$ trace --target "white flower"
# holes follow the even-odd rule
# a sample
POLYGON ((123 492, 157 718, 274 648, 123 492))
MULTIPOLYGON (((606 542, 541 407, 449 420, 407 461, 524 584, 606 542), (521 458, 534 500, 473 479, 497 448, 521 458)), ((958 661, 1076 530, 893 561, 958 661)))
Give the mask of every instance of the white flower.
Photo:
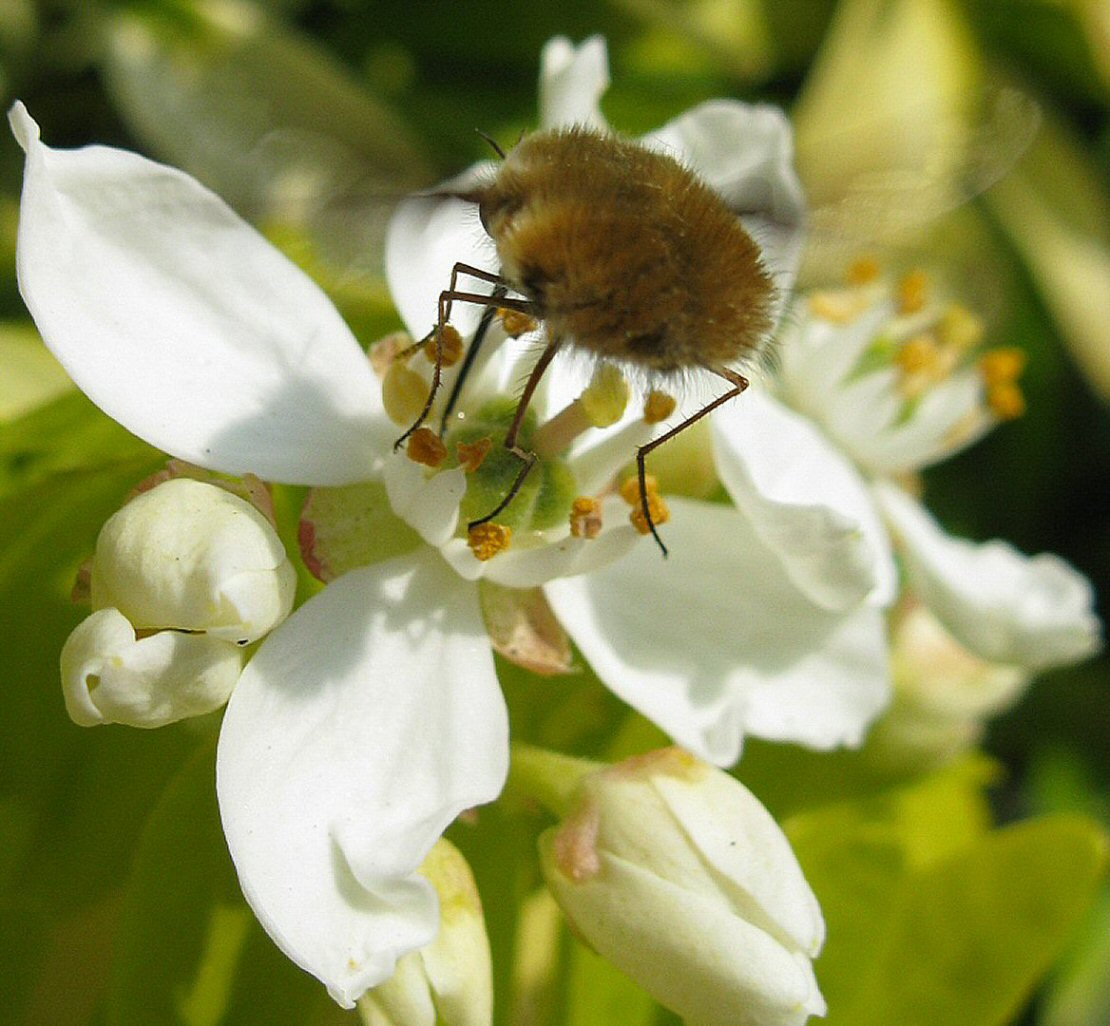
MULTIPOLYGON (((881 608, 894 594, 894 570, 885 533, 859 473, 803 420, 771 409, 774 425, 764 424, 767 402, 752 390, 713 415, 742 419, 746 436, 759 439, 740 453, 731 443, 717 447, 720 478, 746 517, 720 504, 668 498, 675 515, 666 528, 674 557, 662 566, 656 548, 640 543, 619 557, 594 558, 589 573, 523 573, 538 554, 513 550, 477 565, 458 538, 449 540, 444 553, 461 572, 520 587, 541 583, 560 621, 607 685, 689 749, 722 766, 736 762, 745 734, 796 741, 823 748, 857 743, 888 698, 885 636, 881 608), (806 458, 795 460, 792 453, 808 445, 806 458)), ((789 127, 780 111, 721 100, 701 105, 644 138, 644 144, 673 152, 719 191, 742 219, 760 245, 782 295, 788 294, 800 254, 805 205, 793 170, 789 127)), ((433 194, 404 203, 391 223, 386 256, 391 290, 413 336, 423 336, 433 324, 438 298, 456 261, 496 271, 494 248, 468 204, 433 194)), ((596 36, 575 49, 566 39, 553 39, 544 50, 540 92, 543 129, 571 123, 605 126, 597 102, 609 81, 604 42, 596 36)), ((632 411, 615 426, 582 439, 565 457, 584 493, 604 486, 657 430, 632 411)), ((483 351, 491 353, 469 383, 471 416, 486 395, 514 392, 535 342, 507 340, 495 319, 483 351)), ((556 358, 531 405, 548 424, 587 388, 580 366, 556 358)), ((627 546, 615 527, 593 541, 570 539, 560 544, 627 546)), ((478 311, 456 303, 451 323, 472 332, 478 311)), ((463 189, 491 170, 482 164, 450 182, 451 189, 463 189)), ((414 486, 412 506, 428 509, 428 501, 414 486)), ((705 399, 695 394, 686 405, 695 410, 705 399)))
POLYGON ((216 709, 227 700, 242 667, 240 645, 261 638, 289 614, 294 600, 295 572, 269 522, 249 503, 218 486, 184 477, 163 482, 137 496, 110 518, 99 533, 90 581, 94 612, 73 633, 63 649, 61 663, 64 694, 71 717, 81 725, 115 722, 151 728, 216 709))
MULTIPOLYGON (((221 815, 245 894, 262 922, 290 958, 320 978, 344 1006, 391 975, 397 958, 432 941, 438 926, 436 894, 415 872, 446 825, 463 809, 491 799, 500 791, 507 762, 507 722, 473 586, 461 581, 434 553, 426 551, 350 572, 296 612, 267 638, 238 681, 223 719, 217 769, 221 815)), ((18 256, 20 288, 45 340, 79 386, 107 412, 143 438, 175 456, 214 470, 319 486, 364 480, 386 459, 396 432, 382 411, 380 386, 347 326, 320 290, 213 195, 183 173, 113 148, 52 151, 38 141, 38 128, 18 103, 11 112, 12 127, 27 153, 18 256)), ((88 657, 90 647, 109 657, 113 673, 155 673, 181 656, 126 635, 125 625, 101 611, 89 637, 67 652, 67 676, 97 677, 113 696, 116 681, 88 657)))
POLYGON ((810 965, 825 940, 822 913, 785 836, 760 802, 735 779, 675 748, 644 755, 583 776, 561 824, 540 837, 541 863, 549 887, 579 936, 692 1026, 797 1026, 827 1010, 810 965))
MULTIPOLYGON (((777 474, 771 451, 763 465, 722 457, 728 488, 759 492, 759 517, 705 502, 676 502, 672 561, 608 515, 599 537, 571 537, 568 525, 521 531, 514 547, 483 563, 455 533, 468 480, 462 467, 434 473, 391 451, 398 429, 386 415, 380 380, 323 292, 208 191, 180 172, 115 149, 50 150, 21 104, 9 116, 27 155, 18 255, 21 290, 46 342, 77 383, 105 412, 158 448, 211 470, 321 487, 351 485, 388 494, 382 555, 339 576, 267 637, 235 686, 222 724, 217 769, 221 817, 244 892, 263 924, 290 958, 323 980, 344 1006, 391 975, 398 957, 427 945, 437 931, 436 895, 415 870, 459 811, 497 796, 508 762, 507 719, 479 606, 478 576, 518 589, 546 584, 549 601, 605 682, 683 743, 718 764, 733 762, 747 733, 825 746, 858 742, 888 695, 883 603, 888 569, 873 555, 875 526, 857 527, 872 507, 854 470, 837 456, 811 469, 829 483, 833 500, 815 506, 803 477, 777 474)), ((765 213, 750 222, 787 278, 796 256, 802 200, 791 172, 789 130, 779 112, 723 102, 700 107, 660 130, 650 143, 676 148, 734 203, 765 213)), ((404 215, 393 224, 390 268, 402 313, 423 332, 452 263, 471 254, 450 232, 461 203, 424 201, 426 235, 404 215)), ((603 85, 604 47, 595 39, 576 51, 558 40, 545 51, 544 102, 561 117, 590 114, 603 85)), ((628 459, 652 428, 631 416, 569 459, 587 492, 628 459)), ((488 396, 499 402, 517 379, 518 347, 492 344, 463 404, 474 415, 488 396)), ((560 370, 536 409, 549 414, 581 393, 560 370)), ((556 461, 547 472, 559 503, 571 499, 556 461)), ((812 428, 787 422, 782 446, 812 428)))
MULTIPOLYGON (((910 586, 951 634, 977 656, 989 662, 1037 671, 1085 659, 1100 648, 1101 632, 1090 583, 1060 558, 1045 553, 1029 558, 1000 540, 977 544, 949 537, 899 481, 971 444, 999 422, 1021 414, 1025 404, 1017 381, 1025 361, 1020 351, 1006 349, 981 351, 982 326, 967 310, 935 301, 926 277, 916 272, 893 287, 879 280, 860 282, 856 287, 810 295, 800 305, 799 316, 782 340, 779 397, 809 418, 868 478, 872 503, 898 543, 910 586)), ((727 418, 718 418, 717 429, 728 430, 727 418)))

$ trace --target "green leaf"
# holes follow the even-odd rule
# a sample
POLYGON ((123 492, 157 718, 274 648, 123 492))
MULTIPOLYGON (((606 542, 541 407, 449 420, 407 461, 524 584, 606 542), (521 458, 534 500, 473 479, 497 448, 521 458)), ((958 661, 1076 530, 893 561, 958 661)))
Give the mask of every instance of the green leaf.
POLYGON ((30 485, 60 472, 101 467, 131 461, 145 461, 135 472, 134 484, 166 458, 105 416, 83 395, 74 391, 41 406, 21 417, 0 426, 0 494, 30 485))
POLYGON ((2 323, 0 327, 0 364, 4 369, 0 382, 0 422, 10 421, 57 397, 74 387, 68 376, 42 342, 33 326, 28 323, 2 323))
POLYGON ((576 941, 571 951, 566 1026, 611 1026, 616 1023, 626 1026, 650 1026, 655 1020, 660 1010, 658 1005, 647 993, 610 963, 576 941))
POLYGON ((149 819, 139 845, 122 912, 106 1020, 109 1026, 245 1026, 261 1022, 275 1025, 354 1021, 353 1013, 345 1013, 332 1004, 322 985, 293 966, 263 933, 242 897, 222 834, 214 790, 214 744, 203 745, 167 789, 149 819))
POLYGON ((964 1026, 996 1026, 1009 1021, 1063 947, 1096 892, 1106 861, 1106 837, 1094 822, 1075 816, 1053 816, 988 832, 982 788, 992 773, 983 760, 970 760, 916 784, 866 801, 845 803, 798 815, 786 824, 799 858, 825 912, 829 940, 816 968, 829 1007, 828 1026, 934 1026, 941 1022, 964 1026))

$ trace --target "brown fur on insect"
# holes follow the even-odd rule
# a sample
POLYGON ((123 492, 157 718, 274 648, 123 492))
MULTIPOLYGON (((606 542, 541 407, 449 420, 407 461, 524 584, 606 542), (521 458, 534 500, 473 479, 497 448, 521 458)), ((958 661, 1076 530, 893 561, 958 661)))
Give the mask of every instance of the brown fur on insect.
POLYGON ((733 363, 756 352, 770 330, 773 287, 757 246, 720 196, 674 158, 617 136, 577 127, 526 136, 507 156, 490 184, 468 195, 478 203, 483 224, 495 243, 504 279, 533 302, 537 316, 546 322, 548 336, 608 359, 664 372, 733 363))

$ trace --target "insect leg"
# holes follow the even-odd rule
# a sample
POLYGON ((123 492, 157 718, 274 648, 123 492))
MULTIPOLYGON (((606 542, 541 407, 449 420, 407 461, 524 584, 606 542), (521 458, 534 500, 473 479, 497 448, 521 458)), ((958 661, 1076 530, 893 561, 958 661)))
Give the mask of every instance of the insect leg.
POLYGON ((439 295, 437 323, 428 335, 399 356, 404 356, 431 341, 435 341, 435 356, 432 382, 425 405, 414 422, 394 443, 394 452, 424 423, 431 409, 441 383, 443 356, 442 332, 449 319, 452 302, 467 302, 486 307, 503 307, 530 314, 534 313, 534 304, 527 300, 512 298, 497 294, 497 288, 492 295, 457 291, 457 281, 459 274, 466 274, 488 281, 504 289, 508 285, 501 276, 457 262, 452 269, 450 287, 439 295))
POLYGON ((481 319, 461 364, 444 407, 439 430, 440 438, 445 434, 447 422, 456 405, 462 390, 478 356, 483 342, 495 316, 501 299, 506 295, 507 290, 504 285, 497 285, 490 297, 497 300, 499 304, 487 306, 482 315, 481 319))
POLYGON ((536 454, 517 445, 516 439, 529 404, 543 374, 560 347, 561 340, 556 338, 549 341, 531 372, 526 383, 504 442, 505 447, 523 462, 522 467, 502 501, 490 512, 484 516, 468 523, 468 530, 491 520, 506 508, 519 492, 537 459, 536 454))
POLYGON ((728 381, 732 386, 729 390, 706 405, 669 431, 638 448, 636 456, 641 510, 652 535, 665 558, 669 552, 661 539, 651 516, 646 481, 645 458, 655 449, 698 421, 729 400, 741 394, 749 385, 749 381, 737 372, 725 367, 708 367, 709 370, 728 381))

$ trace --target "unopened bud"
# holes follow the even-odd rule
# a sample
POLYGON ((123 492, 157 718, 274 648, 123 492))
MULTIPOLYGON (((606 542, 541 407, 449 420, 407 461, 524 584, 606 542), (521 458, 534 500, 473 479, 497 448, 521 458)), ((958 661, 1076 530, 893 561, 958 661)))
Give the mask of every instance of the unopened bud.
POLYGON ((757 799, 733 778, 678 749, 666 749, 582 776, 565 822, 541 836, 541 862, 551 892, 581 937, 670 1009, 697 1026, 797 1026, 825 1009, 810 963, 823 944, 824 926, 820 910, 783 833, 757 799))
POLYGON ((490 952, 479 895, 471 872, 463 856, 448 841, 441 839, 418 871, 434 885, 440 901, 441 925, 434 942, 399 959, 394 975, 383 984, 367 992, 357 1003, 363 1022, 371 1026, 490 1026, 492 1016, 492 982, 490 952))
POLYGON ((168 628, 202 633, 227 641, 248 643, 266 634, 289 614, 293 601, 296 574, 272 525, 246 501, 217 486, 186 478, 175 478, 137 496, 107 521, 98 538, 91 579, 92 602, 95 609, 114 607, 137 629, 154 630, 168 628))
POLYGON ((81 727, 115 722, 139 727, 155 727, 213 711, 223 705, 240 677, 242 649, 231 642, 201 634, 164 631, 138 639, 133 627, 119 610, 107 607, 91 614, 71 634, 61 652, 61 672, 65 704, 70 717, 81 727))

